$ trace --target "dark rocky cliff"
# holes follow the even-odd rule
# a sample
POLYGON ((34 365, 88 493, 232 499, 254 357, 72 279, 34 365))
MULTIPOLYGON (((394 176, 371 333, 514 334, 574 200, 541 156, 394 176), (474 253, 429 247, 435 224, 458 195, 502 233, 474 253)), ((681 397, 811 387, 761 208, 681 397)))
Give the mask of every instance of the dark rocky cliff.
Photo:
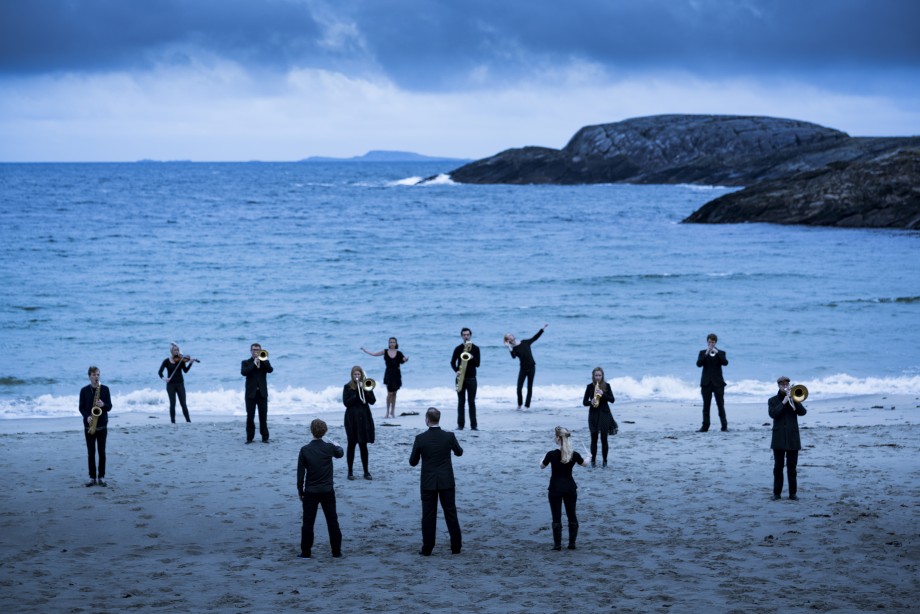
POLYGON ((659 115, 581 128, 563 149, 531 147, 507 150, 494 156, 461 166, 449 174, 455 182, 485 184, 575 184, 610 183, 667 184, 685 183, 749 187, 717 200, 687 218, 686 222, 719 223, 750 221, 853 226, 911 227, 916 193, 906 187, 920 185, 920 177, 908 151, 920 149, 920 138, 854 138, 842 132, 807 122, 769 117, 705 115, 659 115))
POLYGON ((683 221, 697 223, 722 223, 761 222, 849 227, 898 228, 920 230, 920 142, 917 149, 900 149, 869 159, 847 162, 835 162, 821 169, 798 174, 791 177, 760 183, 740 191, 725 195, 708 203, 683 221))

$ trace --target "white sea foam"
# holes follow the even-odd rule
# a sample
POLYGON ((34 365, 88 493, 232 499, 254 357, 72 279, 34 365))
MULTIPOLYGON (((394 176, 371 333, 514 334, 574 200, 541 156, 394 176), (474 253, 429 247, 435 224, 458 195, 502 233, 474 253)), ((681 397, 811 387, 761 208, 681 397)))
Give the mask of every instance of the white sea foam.
POLYGON ((456 182, 454 182, 449 174, 439 174, 433 178, 419 183, 418 185, 455 185, 456 182))
POLYGON ((393 186, 414 186, 423 181, 423 178, 419 176, 415 176, 393 181, 388 183, 388 185, 393 186))
MULTIPOLYGON (((825 378, 798 382, 807 385, 810 399, 832 399, 874 394, 893 395, 920 395, 920 375, 888 378, 859 378, 846 374, 836 374, 825 378)), ((668 376, 645 376, 640 378, 618 377, 609 380, 618 402, 660 401, 693 404, 700 403, 699 383, 668 376)), ((275 415, 295 415, 343 411, 341 387, 331 386, 318 391, 302 387, 289 387, 271 390, 270 412, 275 415)), ((78 395, 42 395, 32 399, 0 400, 0 419, 68 417, 76 415, 78 395)), ((187 395, 191 415, 245 415, 243 389, 220 389, 192 392, 187 395)), ((454 388, 444 386, 425 388, 404 388, 398 392, 398 410, 403 411, 422 411, 429 406, 451 408, 457 403, 454 388)), ((168 413, 168 403, 165 392, 160 389, 145 388, 121 394, 113 393, 113 411, 138 413, 161 414, 168 413)), ((585 387, 566 385, 539 385, 534 388, 533 407, 581 408, 585 387)), ((726 390, 726 398, 742 402, 753 402, 767 399, 777 391, 775 381, 749 380, 729 381, 726 390)), ((515 407, 516 402, 515 386, 480 385, 476 400, 479 406, 515 407)), ((385 392, 382 387, 377 390, 377 407, 383 407, 385 392)))

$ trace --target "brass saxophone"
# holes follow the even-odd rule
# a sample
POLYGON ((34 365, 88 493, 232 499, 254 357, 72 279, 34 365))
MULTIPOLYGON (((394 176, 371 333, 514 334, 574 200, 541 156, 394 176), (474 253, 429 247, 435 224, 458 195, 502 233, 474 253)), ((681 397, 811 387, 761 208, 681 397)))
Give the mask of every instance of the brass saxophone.
POLYGON ((89 428, 87 432, 91 435, 96 433, 98 420, 101 415, 103 410, 97 406, 100 396, 102 384, 100 383, 95 390, 94 397, 91 408, 91 419, 89 428))
POLYGON ((471 349, 472 343, 465 343, 464 345, 465 351, 461 353, 460 358, 461 362, 456 378, 456 390, 459 394, 463 389, 465 378, 465 374, 468 362, 472 359, 471 349))
POLYGON ((599 386, 595 384, 595 389, 594 396, 592 402, 592 407, 597 408, 599 405, 600 401, 603 396, 605 391, 599 386))

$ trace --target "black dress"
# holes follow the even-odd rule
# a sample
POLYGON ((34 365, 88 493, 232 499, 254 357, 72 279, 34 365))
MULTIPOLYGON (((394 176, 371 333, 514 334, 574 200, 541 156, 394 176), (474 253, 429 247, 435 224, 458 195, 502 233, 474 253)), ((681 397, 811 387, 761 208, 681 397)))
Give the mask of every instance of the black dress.
POLYGON ((405 359, 401 351, 397 350, 395 357, 391 358, 387 350, 385 350, 383 356, 385 363, 384 383, 388 392, 397 392, 401 387, 401 371, 400 367, 405 359))

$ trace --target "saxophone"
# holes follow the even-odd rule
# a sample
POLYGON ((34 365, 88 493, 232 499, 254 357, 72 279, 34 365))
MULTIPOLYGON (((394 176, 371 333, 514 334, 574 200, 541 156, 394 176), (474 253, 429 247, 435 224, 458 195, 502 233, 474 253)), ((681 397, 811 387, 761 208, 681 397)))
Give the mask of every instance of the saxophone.
POLYGON ((591 405, 592 407, 597 408, 599 405, 600 401, 603 396, 605 391, 600 386, 596 385, 593 399, 591 405))
POLYGON ((463 344, 465 351, 462 352, 460 356, 461 363, 456 377, 456 390, 459 394, 463 389, 465 378, 465 374, 469 360, 471 360, 472 356, 470 352, 472 346, 471 342, 463 344))
POLYGON ((94 397, 91 408, 91 419, 89 428, 87 432, 91 435, 95 434, 99 417, 102 415, 102 409, 97 406, 100 397, 101 389, 101 382, 95 389, 94 397))

